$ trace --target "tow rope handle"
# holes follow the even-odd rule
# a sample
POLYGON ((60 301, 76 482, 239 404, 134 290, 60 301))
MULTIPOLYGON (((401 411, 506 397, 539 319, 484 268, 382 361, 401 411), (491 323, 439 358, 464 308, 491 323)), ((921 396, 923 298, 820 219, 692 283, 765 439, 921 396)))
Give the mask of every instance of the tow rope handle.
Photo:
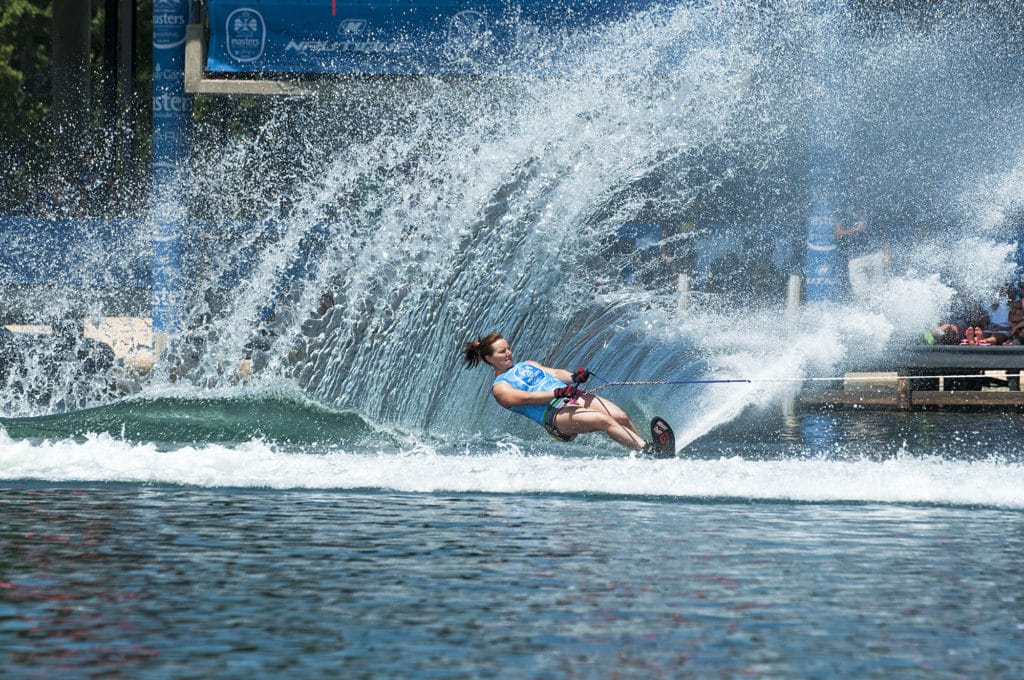
POLYGON ((579 367, 572 375, 572 384, 577 387, 581 384, 587 381, 592 374, 592 372, 583 367, 579 367))

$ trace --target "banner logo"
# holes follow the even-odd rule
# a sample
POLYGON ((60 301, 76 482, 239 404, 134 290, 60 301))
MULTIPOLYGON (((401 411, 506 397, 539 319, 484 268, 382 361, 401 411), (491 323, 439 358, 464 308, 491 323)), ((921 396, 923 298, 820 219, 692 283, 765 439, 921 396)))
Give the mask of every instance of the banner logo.
POLYGON ((446 44, 444 50, 447 56, 453 60, 469 60, 489 44, 491 37, 487 20, 481 12, 474 10, 464 10, 454 15, 449 24, 446 44))
POLYGON ((367 22, 366 20, 358 19, 348 19, 340 22, 338 29, 338 34, 344 38, 351 39, 362 34, 364 32, 367 22))
POLYGON ((374 31, 369 31, 370 21, 363 19, 355 19, 351 18, 340 21, 336 30, 338 40, 315 37, 289 41, 284 49, 285 53, 294 52, 304 55, 365 54, 383 55, 408 53, 412 50, 412 46, 400 40, 385 42, 374 38, 374 31))
POLYGON ((250 8, 240 8, 230 13, 226 20, 226 45, 229 56, 234 60, 240 62, 249 62, 257 60, 262 56, 266 42, 266 26, 263 16, 257 11, 250 8))
POLYGON ((184 44, 188 12, 186 0, 154 0, 153 7, 153 46, 158 49, 170 49, 184 44))

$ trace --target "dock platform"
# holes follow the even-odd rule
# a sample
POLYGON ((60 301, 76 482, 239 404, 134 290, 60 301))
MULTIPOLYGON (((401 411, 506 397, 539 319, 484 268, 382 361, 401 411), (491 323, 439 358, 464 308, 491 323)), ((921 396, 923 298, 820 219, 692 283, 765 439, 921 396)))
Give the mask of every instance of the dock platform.
POLYGON ((1024 366, 1024 346, 924 346, 895 348, 883 360, 871 365, 846 367, 843 384, 807 388, 798 396, 798 404, 805 409, 845 407, 873 410, 942 410, 987 411, 1024 410, 1024 395, 1020 383, 1020 373, 1024 366))

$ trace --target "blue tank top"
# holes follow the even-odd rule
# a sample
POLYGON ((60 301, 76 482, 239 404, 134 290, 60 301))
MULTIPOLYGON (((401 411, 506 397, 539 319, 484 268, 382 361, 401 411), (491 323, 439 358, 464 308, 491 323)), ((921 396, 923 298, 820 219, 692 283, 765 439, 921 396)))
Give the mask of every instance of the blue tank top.
MULTIPOLYGON (((507 371, 496 377, 491 387, 500 382, 506 382, 514 388, 528 392, 550 391, 560 387, 565 387, 566 384, 551 374, 532 364, 525 362, 519 362, 507 371)), ((545 425, 544 419, 550 403, 543 404, 518 406, 510 408, 513 412, 526 416, 540 425, 545 425)))

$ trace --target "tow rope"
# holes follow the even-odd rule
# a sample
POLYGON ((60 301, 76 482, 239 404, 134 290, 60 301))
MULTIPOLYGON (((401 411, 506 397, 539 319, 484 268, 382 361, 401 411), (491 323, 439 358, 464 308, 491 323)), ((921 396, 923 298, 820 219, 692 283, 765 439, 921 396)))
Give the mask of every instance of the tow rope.
POLYGON ((591 375, 604 383, 586 391, 593 392, 612 387, 634 386, 669 385, 726 384, 745 383, 749 384, 822 382, 847 382, 870 381, 877 382, 903 379, 924 380, 949 379, 992 378, 995 376, 983 373, 978 374, 926 375, 900 376, 859 375, 830 377, 778 378, 749 379, 741 378, 706 379, 672 380, 626 381, 609 381, 590 370, 591 375))

